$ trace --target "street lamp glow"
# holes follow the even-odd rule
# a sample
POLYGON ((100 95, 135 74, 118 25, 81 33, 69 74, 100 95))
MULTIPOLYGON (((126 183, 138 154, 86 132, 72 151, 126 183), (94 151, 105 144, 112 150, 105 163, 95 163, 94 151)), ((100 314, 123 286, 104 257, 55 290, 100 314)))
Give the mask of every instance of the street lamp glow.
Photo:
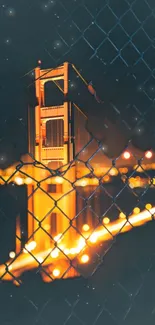
POLYGON ((53 275, 54 277, 58 277, 60 274, 60 270, 58 269, 54 269, 53 271, 53 275))
POLYGON ((88 262, 89 260, 89 256, 86 254, 84 254, 81 258, 81 262, 84 264, 88 262))
POLYGON ((145 157, 148 159, 151 159, 153 155, 154 154, 150 151, 148 151, 145 153, 145 157))
POLYGON ((16 255, 15 252, 11 251, 9 254, 9 257, 12 259, 14 259, 16 255))
POLYGON ((84 231, 88 231, 90 228, 88 224, 84 224, 82 228, 84 231))
POLYGON ((130 152, 126 151, 125 151, 123 155, 124 159, 130 159, 131 155, 130 152))

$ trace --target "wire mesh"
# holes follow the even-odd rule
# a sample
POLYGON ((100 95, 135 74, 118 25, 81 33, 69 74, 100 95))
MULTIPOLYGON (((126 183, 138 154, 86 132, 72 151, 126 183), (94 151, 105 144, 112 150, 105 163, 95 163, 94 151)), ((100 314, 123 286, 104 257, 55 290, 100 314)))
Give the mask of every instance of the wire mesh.
MULTIPOLYGON (((154 96, 155 92, 154 59, 154 29, 155 19, 154 15, 155 5, 153 0, 144 1, 120 0, 73 1, 69 0, 61 1, 56 0, 38 6, 36 11, 38 35, 34 37, 35 27, 32 36, 35 50, 31 51, 35 59, 39 54, 43 59, 45 68, 55 67, 67 61, 75 65, 79 74, 71 72, 69 80, 70 100, 80 107, 88 119, 77 119, 76 131, 77 149, 74 157, 68 164, 54 168, 34 159, 32 153, 27 153, 27 120, 17 108, 17 118, 5 116, 1 123, 1 150, 0 198, 1 238, 3 249, 0 268, 1 288, 0 298, 1 304, 1 324, 52 324, 86 324, 99 325, 105 323, 109 325, 120 324, 154 324, 154 226, 155 203, 154 198, 155 170, 154 151, 154 96), (96 89, 95 97, 88 91, 89 79, 96 89), (47 15, 42 24, 41 10, 47 15), (38 208, 34 214, 33 199, 38 208), (43 202, 49 209, 42 209, 43 202), (29 203, 27 210, 27 199, 29 203)), ((30 83, 34 86, 34 73, 33 68, 12 88, 18 95, 20 85, 26 88, 30 83)), ((29 15, 30 24, 36 4, 34 0, 30 6, 25 4, 25 14, 29 15)), ((54 105, 59 97, 53 94, 47 106, 54 105)), ((23 63, 21 71, 32 68, 23 63)), ((32 93, 31 107, 35 106, 35 100, 32 93)), ((22 55, 26 63, 26 57, 28 53, 23 50, 22 55)), ((51 141, 51 130, 49 125, 49 141, 51 141)), ((15 58, 11 69, 13 73, 15 58)), ((7 45, 12 40, 6 39, 7 45)), ((52 143, 45 143, 49 148, 52 143)), ((16 73, 17 78, 19 72, 18 67, 16 73)), ((1 65, 3 74, 5 68, 1 65)))

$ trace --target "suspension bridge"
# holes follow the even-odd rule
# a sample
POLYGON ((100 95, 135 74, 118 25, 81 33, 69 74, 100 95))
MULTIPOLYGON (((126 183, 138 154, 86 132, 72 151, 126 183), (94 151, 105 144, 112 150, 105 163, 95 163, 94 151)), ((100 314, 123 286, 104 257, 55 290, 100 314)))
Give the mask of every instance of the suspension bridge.
MULTIPOLYGON (((15 241, 15 249, 9 253, 9 259, 6 264, 0 266, 0 276, 2 280, 13 281, 16 285, 20 284, 19 278, 22 273, 42 266, 41 274, 44 281, 49 282, 56 278, 66 278, 80 275, 80 268, 91 264, 92 256, 98 249, 102 251, 100 243, 110 240, 117 234, 131 230, 132 226, 139 226, 153 219, 155 208, 148 203, 143 211, 135 210, 128 219, 121 211, 119 220, 112 221, 106 216, 94 223, 93 213, 89 212, 86 217, 77 218, 79 213, 77 212, 78 198, 78 189, 83 186, 86 190, 91 186, 94 190, 101 185, 112 182, 118 175, 125 184, 127 172, 134 170, 140 173, 155 168, 153 152, 149 150, 144 154, 137 150, 132 156, 130 148, 122 153, 118 166, 112 166, 111 162, 102 150, 102 145, 97 149, 101 151, 103 163, 97 162, 91 163, 90 156, 94 154, 94 150, 90 153, 88 145, 93 141, 86 127, 87 117, 82 109, 75 103, 69 101, 69 63, 65 62, 62 66, 51 69, 42 69, 39 65, 35 70, 35 85, 37 104, 35 108, 28 107, 28 116, 29 154, 22 157, 18 164, 0 172, 0 181, 1 185, 12 183, 20 186, 27 185, 27 200, 28 204, 27 211, 27 240, 23 243, 22 239, 20 215, 17 215, 15 241), (63 104, 55 106, 45 106, 45 83, 53 81, 65 98, 63 104), (144 156, 140 166, 135 163, 135 155, 144 156), (58 83, 63 80, 63 87, 58 83)), ((155 180, 132 175, 127 184, 132 188, 137 187, 154 186, 155 180)), ((85 80, 74 65, 71 66, 82 80, 86 88, 98 103, 103 104, 92 85, 85 80)))

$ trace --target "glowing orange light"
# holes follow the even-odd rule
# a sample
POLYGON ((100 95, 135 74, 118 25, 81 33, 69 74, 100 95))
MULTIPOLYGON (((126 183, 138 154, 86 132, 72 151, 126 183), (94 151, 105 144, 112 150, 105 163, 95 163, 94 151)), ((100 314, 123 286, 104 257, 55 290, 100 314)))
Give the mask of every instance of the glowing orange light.
POLYGON ((102 179, 106 182, 108 182, 110 179, 111 178, 107 175, 102 179))
POLYGON ((140 213, 140 209, 137 207, 136 206, 133 210, 134 215, 135 214, 139 214, 140 213))
POLYGON ((58 235, 54 237, 54 241, 59 243, 62 239, 62 233, 58 234, 58 235))
POLYGON ((16 255, 15 252, 11 251, 9 254, 9 257, 12 259, 14 259, 16 255))
POLYGON ((89 260, 89 256, 86 254, 84 254, 81 258, 81 262, 83 263, 87 263, 89 260))
POLYGON ((149 210, 152 208, 152 205, 148 203, 148 204, 145 205, 145 207, 148 211, 149 210))
POLYGON ((131 154, 127 151, 125 151, 123 155, 124 159, 129 159, 131 156, 131 154))
POLYGON ((28 176, 25 180, 25 184, 27 185, 32 184, 33 180, 29 177, 28 176))
POLYGON ((151 151, 148 151, 145 153, 145 157, 148 159, 152 158, 153 155, 151 151))
POLYGON ((96 233, 93 233, 90 237, 89 239, 91 243, 96 243, 97 239, 97 237, 96 233))
POLYGON ((55 179, 55 180, 57 184, 62 184, 63 182, 63 178, 57 176, 55 179))
POLYGON ((58 277, 60 274, 60 270, 58 269, 54 269, 52 273, 54 277, 58 277))
POLYGON ((43 228, 47 231, 49 231, 51 228, 52 227, 48 224, 45 224, 43 228))
POLYGON ((103 224, 108 224, 110 221, 111 220, 107 217, 106 216, 103 220, 103 224))
POLYGON ((51 253, 51 257, 53 258, 57 258, 59 255, 59 250, 58 249, 54 249, 51 253))
POLYGON ((119 215, 119 218, 124 219, 126 218, 126 216, 122 211, 119 215))
POLYGON ((117 176, 118 174, 118 170, 116 168, 112 168, 109 172, 110 175, 113 176, 117 176))
POLYGON ((23 185, 24 182, 22 178, 20 177, 15 177, 15 179, 14 180, 17 185, 23 185))
POLYGON ((90 228, 88 224, 84 224, 82 228, 84 231, 88 231, 90 228))
POLYGON ((37 259, 40 264, 44 262, 43 261, 44 259, 42 257, 38 257, 37 259))
POLYGON ((86 180, 82 180, 80 183, 81 186, 84 187, 87 185, 87 181, 86 180))

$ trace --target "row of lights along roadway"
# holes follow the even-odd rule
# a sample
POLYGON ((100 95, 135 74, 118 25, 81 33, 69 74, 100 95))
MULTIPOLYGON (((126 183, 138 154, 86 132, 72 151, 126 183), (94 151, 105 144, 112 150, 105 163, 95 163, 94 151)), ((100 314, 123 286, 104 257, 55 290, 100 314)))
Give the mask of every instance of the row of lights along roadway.
MULTIPOLYGON (((33 251, 36 247, 37 246, 36 242, 33 241, 31 242, 25 246, 26 249, 22 250, 26 253, 28 253, 28 251, 33 251)), ((85 264, 89 262, 89 257, 87 254, 83 254, 80 259, 81 264, 85 264)), ((59 254, 59 250, 60 249, 56 248, 51 252, 51 257, 53 258, 57 258, 59 254)), ((59 268, 55 268, 52 273, 54 278, 56 278, 60 276, 60 272, 59 268)), ((84 224, 82 228, 83 232, 87 233, 88 231, 89 233, 90 228, 88 224, 84 224)), ((110 223, 110 219, 108 217, 104 217, 103 220, 103 225, 107 225, 110 223)), ((137 215, 140 213, 140 209, 139 207, 135 207, 133 210, 133 214, 137 215)), ((16 257, 16 255, 14 251, 11 251, 9 254, 10 259, 15 259, 16 257)), ((125 219, 128 217, 122 212, 120 212, 119 217, 121 219, 125 219)), ((148 210, 149 211, 152 207, 153 206, 149 203, 145 205, 146 210, 148 210)), ((61 236, 61 234, 60 234, 55 237, 54 236, 54 240, 59 242, 59 240, 61 236)), ((43 259, 41 258, 37 260, 39 261, 37 262, 42 263, 43 261, 43 259)))
MULTIPOLYGON (((149 151, 146 151, 144 156, 146 157, 144 158, 150 159, 154 156, 153 155, 152 151, 148 150, 149 151)), ((129 151, 125 151, 123 154, 123 158, 127 160, 131 158, 131 153, 129 151)))

